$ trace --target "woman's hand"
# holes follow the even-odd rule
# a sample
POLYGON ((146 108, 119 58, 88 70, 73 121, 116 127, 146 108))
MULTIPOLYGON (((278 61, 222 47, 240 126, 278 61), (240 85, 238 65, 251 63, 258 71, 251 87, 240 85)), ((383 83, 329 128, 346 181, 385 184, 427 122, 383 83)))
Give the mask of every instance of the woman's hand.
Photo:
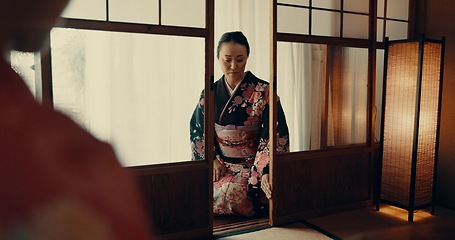
POLYGON ((224 176, 226 172, 226 168, 225 168, 224 164, 222 164, 220 160, 216 159, 213 162, 213 180, 214 182, 219 181, 220 178, 224 176))
POLYGON ((261 179, 261 188, 265 194, 268 199, 271 199, 272 195, 271 184, 270 186, 269 178, 269 174, 264 174, 261 179))

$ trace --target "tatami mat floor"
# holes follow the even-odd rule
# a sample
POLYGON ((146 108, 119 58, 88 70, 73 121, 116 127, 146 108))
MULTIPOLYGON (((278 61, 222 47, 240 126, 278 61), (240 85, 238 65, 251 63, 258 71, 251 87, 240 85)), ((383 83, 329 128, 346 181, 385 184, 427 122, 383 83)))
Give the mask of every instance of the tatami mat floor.
POLYGON ((217 239, 228 240, 236 240, 259 239, 263 240, 276 239, 290 240, 299 239, 319 240, 320 239, 361 239, 455 239, 455 211, 440 206, 436 206, 435 211, 435 215, 430 215, 430 209, 423 209, 415 211, 413 222, 407 222, 407 211, 388 205, 381 205, 380 211, 376 211, 374 207, 371 207, 349 211, 311 219, 305 221, 278 227, 267 227, 264 220, 262 227, 258 227, 257 230, 245 230, 218 235, 217 239))

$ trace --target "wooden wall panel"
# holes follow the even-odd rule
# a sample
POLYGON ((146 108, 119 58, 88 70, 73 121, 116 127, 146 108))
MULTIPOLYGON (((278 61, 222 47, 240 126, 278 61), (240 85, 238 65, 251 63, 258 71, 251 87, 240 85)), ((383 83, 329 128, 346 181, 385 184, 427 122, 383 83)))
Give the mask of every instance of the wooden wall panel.
POLYGON ((204 236, 206 237, 212 235, 210 225, 209 210, 211 211, 208 195, 209 183, 208 171, 203 168, 193 168, 190 166, 186 166, 185 170, 169 172, 163 171, 155 171, 154 173, 142 174, 138 174, 139 184, 151 217, 151 225, 157 235, 163 236, 168 235, 165 239, 189 239, 193 233, 195 239, 204 236))
POLYGON ((327 155, 322 157, 316 153, 314 157, 302 159, 282 160, 278 159, 274 163, 276 183, 274 187, 274 196, 273 207, 276 212, 276 218, 282 217, 295 220, 292 216, 298 216, 295 218, 309 217, 315 214, 315 212, 336 212, 337 208, 341 209, 344 207, 359 203, 365 206, 365 201, 371 202, 372 198, 372 182, 373 178, 371 161, 369 151, 364 152, 344 154, 337 154, 327 155))

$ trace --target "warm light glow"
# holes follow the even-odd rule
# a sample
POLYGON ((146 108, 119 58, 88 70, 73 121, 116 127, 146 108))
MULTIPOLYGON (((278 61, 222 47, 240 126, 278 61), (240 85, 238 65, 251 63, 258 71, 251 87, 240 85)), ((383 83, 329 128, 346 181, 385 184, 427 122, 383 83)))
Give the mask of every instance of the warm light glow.
MULTIPOLYGON (((407 210, 400 208, 388 205, 384 206, 381 206, 379 213, 387 216, 392 217, 406 221, 408 220, 408 214, 407 210)), ((420 209, 422 210, 418 210, 414 211, 414 221, 421 221, 426 219, 432 216, 430 212, 424 209, 420 209)))
MULTIPOLYGON (((422 39, 419 41, 395 41, 386 43, 386 74, 384 94, 385 101, 382 142, 382 160, 381 199, 398 206, 403 206, 410 211, 394 208, 392 215, 400 216, 412 222, 412 210, 417 221, 418 216, 414 210, 433 203, 433 183, 437 144, 439 114, 441 77, 442 42, 433 42, 422 39)), ((385 208, 384 212, 392 212, 385 208)))

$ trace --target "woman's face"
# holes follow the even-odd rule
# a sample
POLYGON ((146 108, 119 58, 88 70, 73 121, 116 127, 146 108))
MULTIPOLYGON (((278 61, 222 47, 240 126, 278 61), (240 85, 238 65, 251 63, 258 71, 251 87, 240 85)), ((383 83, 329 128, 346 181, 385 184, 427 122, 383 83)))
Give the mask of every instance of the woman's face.
POLYGON ((247 61, 248 56, 247 55, 247 50, 246 46, 233 42, 223 42, 220 48, 219 56, 219 60, 220 66, 225 76, 229 80, 239 80, 243 79, 245 69, 247 61))

